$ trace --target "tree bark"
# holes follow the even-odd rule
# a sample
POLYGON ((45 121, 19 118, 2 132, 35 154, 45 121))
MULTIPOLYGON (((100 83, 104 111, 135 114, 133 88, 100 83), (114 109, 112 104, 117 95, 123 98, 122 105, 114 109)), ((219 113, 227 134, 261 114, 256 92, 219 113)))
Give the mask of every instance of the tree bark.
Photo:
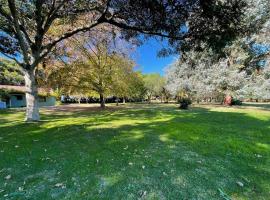
POLYGON ((103 110, 105 107, 105 99, 103 94, 100 94, 100 106, 103 110))
POLYGON ((127 103, 126 102, 126 100, 124 96, 123 98, 123 104, 127 103))
POLYGON ((151 101, 151 97, 153 96, 149 95, 148 98, 148 102, 150 105, 151 101))
POLYGON ((24 75, 26 91, 26 116, 25 121, 30 122, 35 121, 39 121, 40 119, 39 111, 38 98, 38 90, 35 76, 34 71, 26 71, 24 75))

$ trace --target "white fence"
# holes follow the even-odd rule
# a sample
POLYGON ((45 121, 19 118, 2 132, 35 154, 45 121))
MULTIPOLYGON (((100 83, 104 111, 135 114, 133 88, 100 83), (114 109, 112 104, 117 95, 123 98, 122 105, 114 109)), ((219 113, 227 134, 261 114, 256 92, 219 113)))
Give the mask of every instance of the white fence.
POLYGON ((5 109, 6 107, 6 102, 1 102, 0 100, 0 109, 5 109))

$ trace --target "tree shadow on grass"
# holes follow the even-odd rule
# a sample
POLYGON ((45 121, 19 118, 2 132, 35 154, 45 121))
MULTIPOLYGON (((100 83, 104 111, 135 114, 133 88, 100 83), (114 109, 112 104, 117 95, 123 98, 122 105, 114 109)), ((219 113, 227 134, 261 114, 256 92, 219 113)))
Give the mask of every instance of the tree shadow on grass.
POLYGON ((260 109, 268 111, 270 111, 270 103, 250 103, 247 102, 243 103, 243 106, 246 107, 250 107, 253 108, 251 107, 255 108, 253 107, 260 109))
MULTIPOLYGON (((244 113, 222 112, 212 111, 200 108, 189 111, 180 111, 172 109, 146 109, 124 110, 111 113, 100 113, 88 115, 89 120, 86 113, 78 113, 71 117, 68 123, 57 123, 53 126, 46 121, 39 124, 31 124, 19 123, 15 125, 5 121, 5 126, 1 128, 1 146, 4 151, 1 156, 0 167, 2 177, 12 173, 11 180, 0 179, 0 185, 4 185, 1 189, 12 198, 49 199, 53 198, 62 199, 194 199, 223 199, 217 190, 220 189, 235 198, 260 199, 265 199, 269 196, 270 178, 269 163, 270 149, 269 120, 260 120, 244 113), (238 186, 237 182, 243 183, 244 187, 238 186), (76 118, 83 119, 80 125, 76 118), (18 191, 18 187, 23 187, 23 191, 18 191)), ((57 120, 61 121, 61 116, 56 116, 57 120)), ((54 119, 52 114, 49 119, 54 119)))

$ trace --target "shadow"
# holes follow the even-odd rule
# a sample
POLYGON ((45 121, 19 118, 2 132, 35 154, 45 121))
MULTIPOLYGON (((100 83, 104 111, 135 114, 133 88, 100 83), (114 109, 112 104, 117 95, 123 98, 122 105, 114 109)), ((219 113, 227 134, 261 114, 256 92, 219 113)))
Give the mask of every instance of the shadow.
POLYGON ((0 131, 0 147, 1 153, 0 168, 2 177, 12 174, 11 180, 0 179, 1 189, 13 199, 23 198, 38 199, 166 199, 222 199, 217 189, 221 189, 229 195, 236 198, 261 199, 268 197, 270 184, 269 158, 270 154, 270 120, 245 112, 228 112, 212 111, 206 108, 194 108, 183 111, 167 106, 134 106, 128 109, 96 112, 76 112, 66 115, 60 112, 52 113, 43 113, 44 122, 36 124, 26 124, 21 121, 12 122, 12 112, 0 117, 2 125, 0 131), (243 183, 244 187, 238 186, 237 182, 243 183), (23 187, 23 191, 18 191, 18 187, 23 187), (61 183, 59 187, 54 185, 61 183))
POLYGON ((269 110, 270 112, 270 103, 250 103, 247 102, 243 103, 243 106, 250 107, 261 108, 262 109, 269 110))

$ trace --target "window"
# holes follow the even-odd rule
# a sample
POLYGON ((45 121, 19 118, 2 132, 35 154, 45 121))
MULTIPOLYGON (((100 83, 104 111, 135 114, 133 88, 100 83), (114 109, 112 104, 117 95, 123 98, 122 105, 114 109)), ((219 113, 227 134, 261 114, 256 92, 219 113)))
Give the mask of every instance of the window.
POLYGON ((15 95, 16 99, 19 101, 23 100, 23 96, 21 95, 15 95))
POLYGON ((39 102, 46 102, 46 97, 39 97, 39 102))

